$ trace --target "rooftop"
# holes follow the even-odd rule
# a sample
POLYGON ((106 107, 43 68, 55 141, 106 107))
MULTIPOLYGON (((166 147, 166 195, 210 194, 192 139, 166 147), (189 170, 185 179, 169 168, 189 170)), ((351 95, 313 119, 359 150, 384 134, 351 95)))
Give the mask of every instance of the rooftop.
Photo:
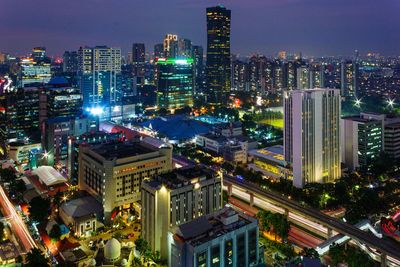
POLYGON ((278 163, 283 166, 286 165, 286 161, 284 159, 284 149, 282 145, 276 145, 274 146, 268 147, 260 149, 251 150, 248 152, 250 156, 255 156, 267 159, 278 163))
POLYGON ((68 180, 64 177, 56 170, 53 167, 49 166, 41 166, 34 170, 33 169, 33 174, 38 176, 40 181, 44 183, 46 186, 50 186, 62 183, 64 183, 68 180))
POLYGON ((92 151, 106 159, 110 160, 116 158, 118 159, 123 158, 131 157, 144 154, 150 153, 156 151, 155 149, 151 149, 145 146, 139 142, 131 142, 133 143, 128 142, 122 143, 116 143, 102 144, 93 146, 92 151))
POLYGON ((102 206, 94 197, 90 196, 87 196, 75 199, 66 202, 61 205, 61 209, 65 212, 64 213, 71 217, 75 218, 79 218, 95 214, 97 215, 102 213, 102 206))
POLYGON ((158 189, 160 186, 165 185, 169 189, 173 190, 184 186, 192 184, 209 179, 216 177, 212 172, 204 169, 199 166, 191 166, 187 167, 183 167, 178 169, 174 169, 173 171, 166 173, 158 175, 152 179, 144 182, 154 189, 158 189))
POLYGON ((182 242, 186 242, 195 247, 236 230, 249 224, 253 223, 257 227, 257 220, 235 210, 230 207, 226 207, 212 214, 206 216, 202 216, 194 220, 177 227, 175 231, 175 237, 182 242))

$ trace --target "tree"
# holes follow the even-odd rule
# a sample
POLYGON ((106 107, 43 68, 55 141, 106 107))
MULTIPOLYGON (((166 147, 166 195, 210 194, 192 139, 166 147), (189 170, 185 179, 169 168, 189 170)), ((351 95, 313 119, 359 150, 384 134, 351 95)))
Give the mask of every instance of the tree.
POLYGON ((149 246, 147 241, 141 237, 139 237, 135 242, 136 250, 141 254, 139 255, 144 256, 146 251, 148 250, 149 246))
POLYGON ((36 267, 40 266, 42 267, 49 266, 49 264, 47 260, 41 250, 37 248, 33 248, 30 252, 27 253, 26 258, 26 265, 24 266, 32 267, 36 267))
POLYGON ((319 255, 317 251, 313 248, 309 248, 305 247, 302 252, 301 255, 306 257, 313 258, 317 258, 315 259, 319 258, 319 255))
POLYGON ((50 238, 54 241, 56 241, 60 240, 61 236, 61 229, 59 225, 58 224, 54 224, 51 229, 49 234, 50 238))
POLYGON ((38 197, 33 198, 29 204, 29 211, 30 217, 32 220, 40 223, 45 221, 47 218, 49 213, 50 205, 50 200, 46 199, 44 199, 38 196, 38 197))
POLYGON ((4 169, 0 169, 0 176, 2 181, 5 182, 10 182, 16 180, 16 176, 14 172, 11 168, 8 168, 4 169))

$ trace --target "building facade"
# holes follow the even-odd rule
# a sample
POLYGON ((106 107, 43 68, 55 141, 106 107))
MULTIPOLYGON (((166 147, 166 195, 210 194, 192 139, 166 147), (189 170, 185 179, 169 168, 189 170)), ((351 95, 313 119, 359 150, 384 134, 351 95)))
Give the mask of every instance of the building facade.
POLYGON ((149 243, 150 247, 153 251, 159 251, 165 260, 168 256, 167 235, 170 228, 193 220, 203 215, 211 214, 222 207, 222 180, 220 176, 214 173, 205 170, 199 167, 177 169, 172 172, 157 176, 149 180, 143 181, 141 190, 142 196, 142 237, 149 243))
POLYGON ((340 116, 341 108, 340 91, 333 89, 310 89, 306 90, 301 90, 285 91, 284 96, 284 136, 285 160, 293 166, 293 185, 301 188, 307 183, 316 182, 320 183, 331 182, 340 177, 341 173, 340 134, 340 116))
POLYGON ((214 104, 226 104, 231 88, 231 70, 230 45, 231 11, 222 6, 218 6, 214 7, 210 7, 206 9, 207 17, 207 50, 206 73, 206 84, 209 97, 208 102, 214 104))
POLYGON ((135 141, 131 143, 106 144, 81 146, 79 154, 79 188, 87 191, 97 199, 103 205, 105 222, 109 224, 119 211, 123 209, 134 209, 133 204, 141 198, 140 187, 143 179, 171 170, 172 166, 172 148, 168 147, 164 147, 157 149, 151 147, 140 141, 135 141))

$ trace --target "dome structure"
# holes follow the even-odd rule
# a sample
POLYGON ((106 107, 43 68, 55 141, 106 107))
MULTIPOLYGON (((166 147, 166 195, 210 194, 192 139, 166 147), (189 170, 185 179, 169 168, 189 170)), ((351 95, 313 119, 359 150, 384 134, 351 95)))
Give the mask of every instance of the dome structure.
POLYGON ((122 259, 121 264, 121 266, 126 267, 124 266, 128 266, 128 263, 126 259, 122 259))
POLYGON ((119 259, 121 254, 121 245, 120 243, 117 239, 113 238, 109 240, 108 240, 104 248, 104 255, 106 260, 113 262, 119 259))

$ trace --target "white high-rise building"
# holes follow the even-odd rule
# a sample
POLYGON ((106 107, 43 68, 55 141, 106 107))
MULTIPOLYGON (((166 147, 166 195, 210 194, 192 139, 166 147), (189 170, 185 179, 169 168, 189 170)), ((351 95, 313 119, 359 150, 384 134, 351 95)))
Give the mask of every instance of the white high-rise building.
POLYGON ((340 117, 341 105, 340 90, 334 89, 308 89, 302 90, 285 91, 284 95, 284 119, 285 123, 284 134, 285 160, 291 164, 293 168, 293 185, 301 188, 307 183, 316 182, 320 183, 331 182, 340 177, 341 173, 340 162, 341 164, 340 143, 340 117))

